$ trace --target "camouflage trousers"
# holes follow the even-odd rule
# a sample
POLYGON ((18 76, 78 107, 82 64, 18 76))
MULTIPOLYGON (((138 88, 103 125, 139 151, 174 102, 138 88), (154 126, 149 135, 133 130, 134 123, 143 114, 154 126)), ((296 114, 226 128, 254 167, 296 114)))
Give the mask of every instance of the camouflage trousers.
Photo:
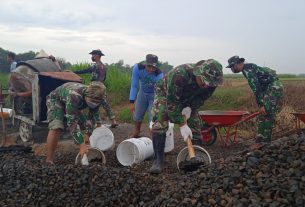
POLYGON ((275 118, 276 112, 280 110, 281 106, 280 102, 283 96, 283 86, 281 82, 277 80, 274 84, 269 87, 268 88, 264 93, 263 99, 265 110, 267 114, 265 115, 260 115, 258 118, 258 133, 257 137, 256 142, 266 142, 270 143, 272 139, 272 130, 275 120, 275 118))
POLYGON ((103 97, 101 105, 106 112, 108 117, 109 117, 110 120, 115 119, 115 115, 112 110, 110 106, 107 101, 106 96, 106 92, 103 97))
MULTIPOLYGON (((162 80, 157 82, 155 89, 154 104, 153 102, 152 113, 153 121, 154 123, 152 129, 153 133, 162 134, 166 134, 166 133, 168 129, 169 119, 167 107, 166 88, 166 84, 162 80)), ((187 121, 188 126, 191 128, 193 135, 193 139, 200 139, 201 137, 201 129, 203 125, 203 123, 199 115, 197 110, 192 109, 192 111, 190 117, 187 121)))
MULTIPOLYGON (((78 117, 78 122, 76 123, 71 120, 73 118, 70 116, 65 114, 65 105, 56 99, 51 98, 47 98, 47 106, 48 110, 47 113, 47 117, 49 124, 49 129, 52 130, 60 129, 63 130, 65 129, 65 123, 64 125, 65 119, 66 119, 68 123, 72 121, 73 124, 70 126, 68 126, 68 129, 72 135, 76 144, 79 144, 84 142, 84 137, 82 132, 80 131, 83 130, 93 128, 90 126, 86 126, 87 124, 91 125, 87 122, 87 118, 86 115, 80 112, 78 117)), ((88 131, 84 132, 87 133, 91 133, 88 131)))

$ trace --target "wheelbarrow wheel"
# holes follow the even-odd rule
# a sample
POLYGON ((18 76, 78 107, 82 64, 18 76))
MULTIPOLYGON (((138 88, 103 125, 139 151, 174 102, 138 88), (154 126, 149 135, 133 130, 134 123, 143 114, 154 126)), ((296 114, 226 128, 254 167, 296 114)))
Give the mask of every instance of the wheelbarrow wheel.
MULTIPOLYGON (((202 144, 205 146, 209 146, 215 143, 215 142, 217 138, 217 133, 216 129, 213 129, 208 132, 204 132, 202 131, 201 133, 202 137, 201 141, 202 139, 202 144)), ((206 128, 207 127, 203 127, 202 130, 205 130, 206 128)))
POLYGON ((32 133, 32 127, 31 125, 26 123, 22 121, 21 120, 19 127, 19 136, 22 142, 25 143, 30 143, 28 142, 32 141, 33 134, 32 133))

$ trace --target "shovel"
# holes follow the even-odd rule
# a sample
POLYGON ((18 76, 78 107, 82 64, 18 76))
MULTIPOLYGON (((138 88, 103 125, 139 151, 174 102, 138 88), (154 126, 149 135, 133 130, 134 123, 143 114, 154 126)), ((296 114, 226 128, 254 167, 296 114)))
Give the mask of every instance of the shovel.
MULTIPOLYGON (((202 156, 197 157, 190 137, 187 140, 187 147, 188 157, 185 157, 184 160, 180 160, 178 164, 178 169, 181 170, 188 172, 195 171, 201 167, 205 166, 206 164, 207 163, 203 160, 205 159, 198 159, 202 156)), ((181 152, 186 149, 185 147, 181 152)), ((178 157, 179 159, 179 154, 178 157)), ((197 145, 196 147, 198 147, 197 145)))
MULTIPOLYGON (((195 145, 193 146, 192 142, 192 138, 189 136, 187 140, 187 147, 183 148, 179 153, 177 157, 177 166, 179 170, 183 170, 187 172, 195 171, 201 167, 211 163, 211 158, 208 152, 203 148, 199 146, 195 145)), ((184 115, 185 121, 186 123, 189 118, 191 113, 191 109, 188 107, 184 109, 183 108, 182 115, 184 115)))

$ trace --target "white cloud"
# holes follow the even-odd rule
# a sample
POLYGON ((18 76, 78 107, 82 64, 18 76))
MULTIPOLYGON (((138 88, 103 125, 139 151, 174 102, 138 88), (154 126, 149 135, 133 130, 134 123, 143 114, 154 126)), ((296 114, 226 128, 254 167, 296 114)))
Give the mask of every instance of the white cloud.
POLYGON ((284 0, 280 0, 247 2, 239 0, 202 1, 198 0, 187 1, 173 0, 128 0, 124 1, 116 0, 92 0, 88 1, 76 0, 40 0, 14 0, 6 1, 0 0, 0 46, 6 49, 18 52, 24 52, 30 50, 38 51, 43 48, 49 53, 63 57, 72 62, 90 61, 88 52, 99 47, 107 55, 103 58, 107 62, 115 62, 122 58, 128 65, 144 59, 146 53, 156 53, 161 60, 176 65, 188 62, 194 62, 200 59, 213 58, 219 60, 225 67, 228 57, 237 54, 244 57, 250 62, 254 62, 260 65, 265 64, 281 72, 292 72, 301 73, 305 64, 303 56, 305 52, 305 32, 304 11, 305 3, 301 0, 295 0, 293 4, 284 0))

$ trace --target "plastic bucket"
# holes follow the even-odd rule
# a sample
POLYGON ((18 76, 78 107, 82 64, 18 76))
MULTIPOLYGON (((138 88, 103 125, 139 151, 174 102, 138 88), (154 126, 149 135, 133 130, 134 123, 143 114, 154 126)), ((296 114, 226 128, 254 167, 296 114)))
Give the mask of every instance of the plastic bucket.
POLYGON ((169 122, 169 127, 167 132, 166 133, 166 139, 164 152, 166 153, 172 151, 174 148, 174 124, 169 122))
POLYGON ((115 143, 114 140, 114 136, 111 130, 104 126, 102 126, 95 129, 89 139, 90 141, 90 146, 93 148, 97 148, 101 150, 101 151, 105 151, 109 150, 113 148, 115 143))
POLYGON ((11 117, 13 113, 13 110, 8 108, 2 108, 3 113, 2 114, 0 110, 0 117, 2 117, 6 119, 7 118, 11 117))
POLYGON ((136 163, 140 163, 140 162, 153 156, 154 153, 153 148, 153 144, 151 139, 146 137, 143 137, 139 138, 132 138, 125 140, 119 144, 116 151, 116 155, 119 162, 124 166, 130 166, 136 163))
MULTIPOLYGON (((94 160, 98 160, 103 164, 107 163, 106 162, 106 159, 104 154, 100 149, 94 148, 89 148, 88 151, 87 155, 88 157, 89 163, 94 160)), ((76 165, 81 164, 81 158, 80 153, 78 153, 75 159, 75 163, 76 165)))

